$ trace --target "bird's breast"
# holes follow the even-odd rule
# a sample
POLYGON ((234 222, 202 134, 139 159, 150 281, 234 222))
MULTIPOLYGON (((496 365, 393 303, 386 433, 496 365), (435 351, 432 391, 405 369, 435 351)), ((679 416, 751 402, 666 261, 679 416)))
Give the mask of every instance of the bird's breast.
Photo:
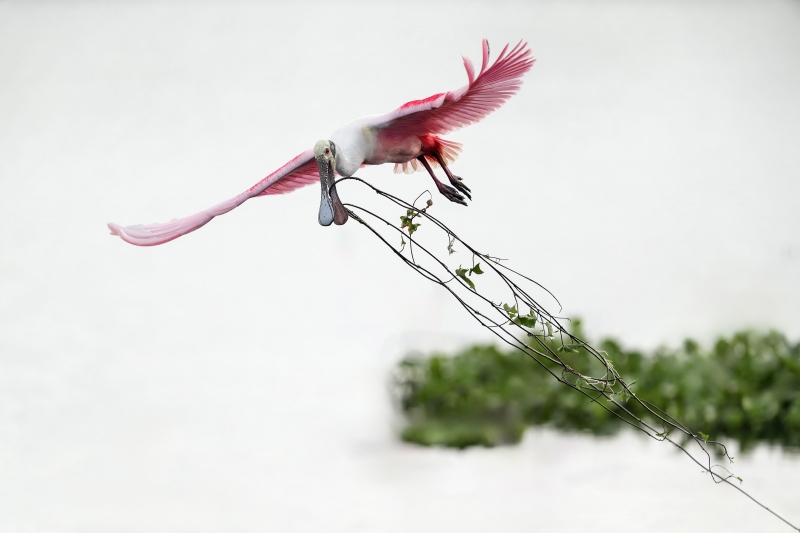
POLYGON ((373 152, 369 158, 365 161, 368 164, 403 163, 412 160, 422 154, 422 142, 416 135, 400 134, 385 129, 377 131, 373 152))

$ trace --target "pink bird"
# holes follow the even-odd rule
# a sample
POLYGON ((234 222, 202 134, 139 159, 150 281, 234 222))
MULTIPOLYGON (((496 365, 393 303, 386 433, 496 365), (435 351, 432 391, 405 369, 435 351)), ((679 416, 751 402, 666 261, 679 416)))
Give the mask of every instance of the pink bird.
POLYGON ((504 104, 521 87, 521 78, 535 63, 525 42, 521 42, 511 49, 507 45, 490 67, 488 42, 483 40, 481 69, 477 76, 469 59, 463 58, 469 84, 454 91, 435 94, 427 98, 408 102, 388 114, 362 117, 342 127, 327 140, 319 140, 314 147, 302 153, 243 193, 203 211, 171 222, 122 227, 113 223, 108 224, 109 229, 128 243, 143 246, 162 244, 198 229, 217 216, 225 214, 252 197, 286 193, 320 180, 322 190, 318 220, 321 225, 344 224, 349 217, 339 198, 334 184, 335 174, 350 178, 361 166, 395 163, 394 172, 412 173, 424 168, 433 179, 440 193, 453 202, 466 205, 465 196, 471 200, 470 190, 459 177, 452 174, 447 165, 455 160, 461 150, 461 144, 443 139, 440 135, 479 121, 504 104), (443 169, 449 183, 445 184, 436 177, 432 167, 443 169))

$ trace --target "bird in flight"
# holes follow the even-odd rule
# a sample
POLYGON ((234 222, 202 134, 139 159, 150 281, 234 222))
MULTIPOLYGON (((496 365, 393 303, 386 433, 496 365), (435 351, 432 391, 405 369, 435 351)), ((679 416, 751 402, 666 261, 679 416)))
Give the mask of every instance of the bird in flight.
POLYGON ((305 151, 239 195, 195 214, 168 222, 124 227, 113 223, 108 224, 111 233, 134 245, 145 246, 163 244, 202 227, 215 217, 228 212, 252 197, 286 193, 320 180, 321 196, 318 221, 321 225, 344 224, 349 217, 337 194, 334 181, 336 176, 351 177, 361 166, 395 163, 394 172, 412 173, 424 169, 430 174, 439 192, 452 202, 466 205, 465 197, 471 199, 470 189, 448 167, 461 152, 461 144, 439 137, 444 134, 479 121, 497 109, 520 89, 522 76, 531 68, 534 62, 526 43, 521 41, 511 49, 506 45, 496 60, 489 66, 489 44, 483 39, 481 68, 477 75, 469 58, 463 58, 468 78, 468 84, 455 90, 408 102, 388 114, 366 116, 350 122, 331 135, 330 139, 318 141, 313 148, 305 151), (441 168, 449 183, 438 180, 433 168, 441 168))

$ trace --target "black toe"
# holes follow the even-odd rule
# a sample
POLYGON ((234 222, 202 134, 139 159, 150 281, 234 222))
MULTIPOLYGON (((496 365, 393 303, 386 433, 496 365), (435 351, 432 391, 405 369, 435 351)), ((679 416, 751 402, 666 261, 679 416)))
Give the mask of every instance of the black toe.
POLYGON ((452 202, 461 204, 466 206, 467 204, 463 196, 453 187, 443 184, 439 188, 440 193, 446 198, 452 202))
POLYGON ((451 184, 459 191, 465 195, 465 196, 471 200, 471 189, 465 184, 463 182, 462 178, 458 176, 452 176, 453 179, 450 180, 451 184))

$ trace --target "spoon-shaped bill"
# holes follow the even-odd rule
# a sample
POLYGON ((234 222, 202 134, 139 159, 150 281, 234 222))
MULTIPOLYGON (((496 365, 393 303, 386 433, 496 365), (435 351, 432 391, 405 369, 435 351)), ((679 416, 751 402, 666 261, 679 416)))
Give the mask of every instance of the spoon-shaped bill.
POLYGON ((329 162, 322 157, 318 157, 317 161, 320 177, 321 193, 321 197, 318 220, 321 225, 328 226, 333 222, 334 218, 333 203, 330 194, 330 187, 332 179, 329 162))
POLYGON ((328 226, 332 223, 339 225, 345 224, 348 219, 348 215, 338 196, 334 183, 334 173, 333 166, 331 162, 322 157, 317 157, 317 163, 320 176, 321 196, 318 221, 321 225, 328 226))
POLYGON ((335 183, 330 187, 330 193, 333 207, 334 211, 334 223, 337 225, 342 225, 346 223, 348 219, 348 213, 338 196, 335 183))

